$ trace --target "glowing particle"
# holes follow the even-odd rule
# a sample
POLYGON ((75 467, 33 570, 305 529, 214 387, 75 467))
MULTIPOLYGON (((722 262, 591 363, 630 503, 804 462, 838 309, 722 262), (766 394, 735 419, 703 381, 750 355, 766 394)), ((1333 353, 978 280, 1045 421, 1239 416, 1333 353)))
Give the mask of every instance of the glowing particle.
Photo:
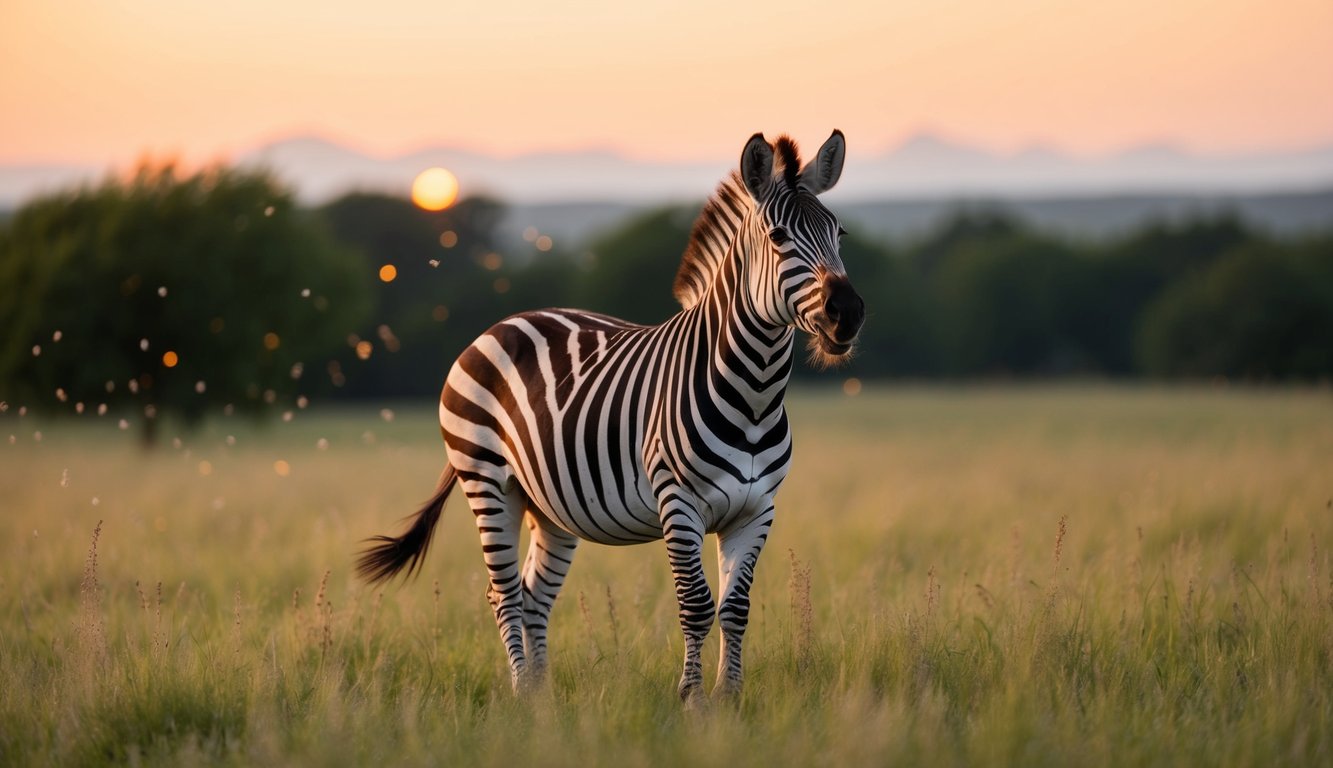
POLYGON ((528 242, 533 242, 539 237, 539 231, 536 227, 530 226, 525 228, 523 235, 523 239, 528 242))
POLYGON ((59 402, 66 402, 68 398, 67 394, 63 388, 57 388, 55 391, 55 396, 59 402))
POLYGON ((5 401, 0 401, 0 413, 7 412, 9 408, 9 404, 5 401))
POLYGON ((139 348, 140 346, 141 351, 147 351, 149 347, 149 340, 146 338, 142 338, 139 343, 139 348))
POLYGON ((98 405, 97 414, 99 416, 104 416, 107 412, 108 408, 106 403, 101 403, 98 405))
POLYGON ((236 443, 236 439, 234 435, 227 435, 224 441, 227 446, 234 446, 236 443))
POLYGON ((265 403, 271 405, 276 402, 277 395, 275 390, 271 389, 266 389, 263 394, 263 399, 265 403))
POLYGON ((438 268, 441 262, 437 259, 429 259, 428 261, 429 265, 433 268, 438 268))
POLYGON ((370 342, 362 340, 356 344, 356 355, 361 360, 367 360, 370 358, 372 351, 372 346, 370 342))
POLYGON ((290 377, 294 380, 299 380, 303 374, 303 363, 297 362, 291 366, 290 373, 290 377))
POLYGON ((233 415, 234 411, 234 404, 229 403, 224 406, 223 413, 225 417, 229 417, 233 415))
POLYGON ((328 449, 329 444, 326 438, 319 438, 316 443, 317 450, 324 451, 328 449))
POLYGON ((68 467, 62 470, 60 482, 60 487, 64 488, 68 487, 69 483, 69 472, 68 467))
POLYGON ((276 474, 282 477, 286 477, 290 475, 291 471, 291 467, 287 461, 280 459, 274 462, 273 467, 276 474))
POLYGON ((63 333, 59 330, 55 330, 52 337, 53 342, 60 342, 63 337, 63 333))
POLYGON ((95 507, 100 505, 100 498, 98 497, 92 497, 91 501, 91 505, 95 507))
POLYGON ((288 410, 283 413, 282 418, 283 422, 291 422, 294 416, 293 411, 288 410))
POLYGON ((440 322, 447 320, 449 313, 448 308, 444 305, 436 305, 432 310, 431 315, 433 320, 440 322))
POLYGON ((162 362, 165 367, 170 368, 175 367, 179 361, 178 355, 173 351, 169 350, 162 355, 162 362))
POLYGON ((157 414, 157 410, 155 406, 151 404, 145 406, 144 410, 144 414, 147 419, 151 420, 156 418, 157 414))
POLYGON ((501 277, 495 280, 493 284, 493 288, 497 294, 507 293, 511 286, 509 279, 501 277))
POLYGON ((40 356, 42 350, 40 345, 34 345, 32 348, 32 355, 35 357, 40 356))
POLYGON ((129 425, 128 421, 123 418, 118 421, 118 428, 123 431, 128 429, 129 425))
POLYGON ((84 403, 81 401, 75 404, 75 409, 76 413, 80 415, 84 413, 85 407, 84 403))
POLYGON ((212 474, 213 470, 212 464, 206 460, 201 460, 198 465, 198 471, 201 476, 208 476, 212 474))
POLYGON ((204 394, 206 391, 206 382, 203 380, 198 380, 195 384, 194 389, 197 394, 204 394))
POLYGON ((275 206, 269 205, 264 210, 264 217, 270 217, 274 214, 275 210, 275 206))
POLYGON ((26 406, 20 406, 18 412, 20 417, 26 416, 27 411, 26 406))
POLYGON ((457 233, 451 230, 447 230, 440 235, 439 241, 442 247, 447 249, 456 246, 459 240, 457 233))
POLYGON ((376 443, 376 438, 373 432, 368 430, 362 433, 362 438, 363 442, 369 445, 376 443))
POLYGON ((10 445, 15 445, 17 441, 17 439, 16 435, 10 433, 9 437, 9 441, 10 445))
POLYGON ((387 283, 392 282, 397 276, 397 270, 395 265, 391 264, 385 264, 380 267, 378 274, 380 281, 387 283))
POLYGON ((211 504, 213 510, 222 510, 225 506, 225 501, 224 497, 216 497, 211 504))
POLYGON ((140 388, 139 383, 137 379, 130 379, 127 385, 129 390, 133 394, 137 394, 140 388))
POLYGON ((488 252, 482 259, 482 266, 488 270, 493 271, 500 269, 503 263, 503 258, 499 253, 493 252, 488 252))
POLYGON ((281 343, 280 337, 275 333, 270 331, 263 336, 263 345, 268 351, 273 351, 279 348, 281 343))
POLYGON ((161 297, 166 297, 168 293, 168 289, 164 286, 160 286, 157 290, 157 294, 161 297))
POLYGON ((181 449, 183 444, 181 439, 178 437, 173 437, 172 442, 173 449, 177 450, 181 449))
POLYGON ((42 431, 35 431, 33 436, 34 442, 41 442, 43 438, 42 431))
POLYGON ((850 377, 843 382, 843 391, 846 396, 856 396, 862 391, 862 383, 857 377, 850 377))
POLYGON ((105 390, 108 394, 114 392, 115 388, 115 382, 112 380, 108 380, 105 384, 105 390))
POLYGON ((311 290, 309 288, 305 288, 301 290, 300 294, 302 298, 309 298, 311 294, 311 290))
POLYGON ((303 395, 297 397, 296 402, 298 409, 304 409, 308 407, 309 401, 307 397, 303 395))
POLYGON ((392 422, 394 419, 394 413, 391 409, 385 408, 380 410, 380 414, 381 418, 386 422, 392 422))
POLYGON ((546 235, 542 235, 535 240, 535 245, 538 250, 544 252, 550 251, 553 246, 552 238, 546 235))

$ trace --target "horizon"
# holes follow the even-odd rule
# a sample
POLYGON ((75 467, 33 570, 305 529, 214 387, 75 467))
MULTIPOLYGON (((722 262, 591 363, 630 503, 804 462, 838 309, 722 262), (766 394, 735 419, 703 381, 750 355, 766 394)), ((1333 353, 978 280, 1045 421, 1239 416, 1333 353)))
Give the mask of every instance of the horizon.
POLYGON ((293 2, 274 9, 256 0, 220 7, 180 7, 165 0, 145 0, 115 9, 78 0, 15 0, 0 31, 0 101, 15 118, 0 124, 0 164, 124 168, 144 156, 177 158, 190 165, 235 158, 280 139, 315 135, 372 157, 392 158, 444 147, 500 158, 593 151, 653 163, 731 161, 745 137, 757 130, 817 143, 835 126, 847 132, 863 157, 878 156, 923 135, 1009 157, 1036 149, 1091 159, 1161 145, 1200 155, 1288 152, 1333 144, 1333 7, 1325 3, 1184 0, 1165 8, 1140 0, 1114 5, 1017 0, 997 6, 977 0, 953 0, 925 9, 894 4, 813 10, 787 3, 763 9, 656 3, 578 9, 483 7, 462 12, 426 2, 398 2, 370 9, 352 4, 293 2), (751 76, 758 65, 777 75, 751 76))

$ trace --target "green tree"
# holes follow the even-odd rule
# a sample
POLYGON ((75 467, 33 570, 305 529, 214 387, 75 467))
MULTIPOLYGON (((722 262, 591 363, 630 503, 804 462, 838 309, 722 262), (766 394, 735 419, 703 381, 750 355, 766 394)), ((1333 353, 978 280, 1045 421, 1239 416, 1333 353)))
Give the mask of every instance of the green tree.
POLYGON ((577 303, 581 306, 636 322, 648 324, 661 323, 681 309, 672 292, 672 285, 689 237, 691 226, 698 213, 698 208, 668 207, 654 210, 635 217, 623 225, 594 240, 590 246, 591 260, 582 276, 576 296, 577 303))
POLYGON ((452 363, 463 348, 494 323, 515 312, 570 303, 575 267, 556 251, 542 252, 530 243, 504 246, 496 230, 504 209, 498 201, 473 196, 441 212, 424 211, 401 197, 356 193, 335 200, 318 211, 335 235, 367 256, 366 281, 372 285, 372 309, 338 357, 342 395, 353 397, 417 397, 437 394, 452 363))
POLYGON ((265 173, 213 168, 186 176, 170 165, 144 166, 131 178, 38 199, 21 208, 0 234, 0 326, 7 330, 0 342, 0 398, 51 411, 74 410, 120 414, 140 422, 145 442, 152 443, 158 418, 171 414, 192 425, 214 408, 260 413, 318 385, 324 354, 341 341, 365 310, 364 265, 356 254, 336 245, 313 219, 295 208, 291 195, 265 173))
POLYGON ((1246 380, 1327 378, 1333 371, 1333 243, 1326 239, 1291 245, 1257 243, 1235 249, 1195 280, 1180 281, 1160 294, 1146 312, 1137 345, 1144 370, 1160 376, 1204 377, 1221 375, 1246 380))

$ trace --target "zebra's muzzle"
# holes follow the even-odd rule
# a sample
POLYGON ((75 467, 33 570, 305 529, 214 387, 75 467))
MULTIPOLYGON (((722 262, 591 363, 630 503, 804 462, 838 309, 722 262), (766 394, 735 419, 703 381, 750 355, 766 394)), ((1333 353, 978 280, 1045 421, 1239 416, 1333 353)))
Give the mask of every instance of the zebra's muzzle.
POLYGON ((864 322, 865 312, 864 302, 846 277, 838 275, 829 275, 823 282, 824 303, 822 308, 825 323, 820 324, 818 336, 822 351, 831 355, 844 355, 848 353, 864 322))

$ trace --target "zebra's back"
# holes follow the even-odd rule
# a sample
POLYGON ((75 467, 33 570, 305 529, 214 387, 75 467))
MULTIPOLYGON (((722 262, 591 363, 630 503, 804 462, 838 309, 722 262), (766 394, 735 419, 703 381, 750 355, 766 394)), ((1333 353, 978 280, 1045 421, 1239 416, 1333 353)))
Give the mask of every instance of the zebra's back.
POLYGON ((604 315, 568 309, 550 309, 513 315, 487 330, 460 355, 450 371, 441 395, 440 420, 452 466, 491 479, 507 492, 519 484, 535 509, 561 528, 584 539, 611 544, 637 543, 662 537, 661 525, 642 459, 645 435, 655 416, 650 409, 661 381, 650 350, 664 328, 642 326, 604 315))

